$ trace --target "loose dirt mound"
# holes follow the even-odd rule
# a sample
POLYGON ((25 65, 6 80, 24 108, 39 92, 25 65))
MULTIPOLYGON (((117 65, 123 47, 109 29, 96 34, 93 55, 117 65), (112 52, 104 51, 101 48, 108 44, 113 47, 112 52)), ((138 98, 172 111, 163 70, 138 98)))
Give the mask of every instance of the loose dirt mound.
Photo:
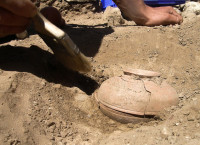
POLYGON ((13 40, 9 41, 5 39, 0 48, 0 135, 0 144, 21 145, 47 145, 55 144, 60 145, 65 144, 74 145, 90 144, 129 145, 157 144, 161 145, 172 144, 180 144, 196 145, 200 144, 200 75, 200 19, 198 15, 191 18, 185 18, 183 24, 174 26, 144 27, 134 25, 134 23, 127 22, 120 26, 108 27, 105 20, 103 20, 103 13, 94 13, 90 11, 78 15, 74 15, 75 12, 69 12, 68 15, 63 15, 67 24, 64 29, 79 47, 86 56, 91 57, 93 69, 89 74, 80 74, 66 69, 56 61, 51 51, 38 36, 32 31, 30 31, 30 36, 24 40, 13 40), (103 81, 113 76, 117 76, 123 74, 122 70, 127 67, 156 71, 161 72, 164 79, 177 90, 180 98, 179 106, 168 108, 166 112, 146 123, 136 124, 121 124, 110 119, 102 114, 98 108, 93 95, 103 81))

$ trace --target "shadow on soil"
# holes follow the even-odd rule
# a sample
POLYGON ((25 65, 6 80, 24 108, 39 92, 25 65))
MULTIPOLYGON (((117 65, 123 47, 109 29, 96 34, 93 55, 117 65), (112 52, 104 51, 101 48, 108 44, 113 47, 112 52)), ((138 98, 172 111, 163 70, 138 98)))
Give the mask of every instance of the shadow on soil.
MULTIPOLYGON (((83 54, 88 57, 94 57, 98 52, 102 42, 104 36, 110 34, 114 32, 114 31, 111 27, 107 27, 107 24, 93 25, 95 26, 86 25, 68 24, 61 28, 64 31, 69 35, 72 40, 78 47, 83 54)), ((31 27, 29 30, 29 35, 34 35, 36 34, 34 30, 31 27)))
POLYGON ((93 26, 84 25, 68 24, 63 28, 65 32, 66 32, 79 48, 82 53, 89 57, 93 57, 98 53, 100 46, 102 42, 103 37, 106 35, 113 33, 115 31, 110 27, 106 27, 106 24, 102 24, 93 26))
POLYGON ((53 82, 59 84, 61 84, 65 86, 70 87, 76 86, 89 95, 93 93, 97 88, 98 87, 98 83, 94 80, 82 74, 68 70, 56 61, 54 55, 48 52, 43 50, 36 46, 31 46, 30 48, 22 47, 15 47, 8 45, 6 46, 1 46, 0 49, 0 67, 2 70, 11 71, 28 72, 33 74, 39 77, 43 78, 49 82, 53 82))

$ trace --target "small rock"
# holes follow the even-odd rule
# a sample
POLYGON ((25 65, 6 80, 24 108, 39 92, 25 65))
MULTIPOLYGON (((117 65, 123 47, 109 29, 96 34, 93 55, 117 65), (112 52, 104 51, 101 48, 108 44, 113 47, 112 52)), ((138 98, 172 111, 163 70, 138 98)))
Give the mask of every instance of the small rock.
POLYGON ((61 88, 61 84, 57 84, 53 85, 53 87, 58 89, 61 88))
POLYGON ((183 121, 183 119, 180 119, 179 122, 182 123, 183 121))
POLYGON ((180 93, 179 96, 179 98, 184 98, 185 94, 184 96, 184 93, 180 93))
POLYGON ((77 94, 75 97, 76 100, 82 102, 88 99, 90 97, 88 95, 84 94, 77 94))
POLYGON ((200 132, 199 134, 198 132, 194 134, 195 138, 200 138, 200 132))
POLYGON ((161 131, 161 137, 165 139, 166 139, 171 135, 171 131, 170 133, 169 128, 165 127, 163 127, 161 131))
MULTIPOLYGON (((197 17, 195 13, 187 12, 183 13, 182 12, 182 16, 185 18, 188 18, 188 20, 193 19, 197 17)), ((187 27, 190 28, 190 26, 187 27)))
POLYGON ((192 138, 189 136, 185 136, 185 140, 186 139, 188 140, 192 138))
POLYGON ((187 111, 183 112, 183 114, 187 116, 191 113, 189 111, 187 111))
POLYGON ((199 113, 196 117, 197 120, 200 120, 200 115, 199 113))
POLYGON ((176 106, 171 106, 170 109, 172 110, 174 110, 178 107, 176 106))
POLYGON ((43 80, 41 83, 42 86, 45 86, 46 84, 45 80, 44 82, 43 80))
POLYGON ((58 142, 57 145, 64 145, 62 142, 58 142))
POLYGON ((193 13, 197 15, 199 15, 200 13, 200 3, 198 2, 187 2, 185 5, 184 9, 183 10, 184 13, 193 13))
POLYGON ((65 130, 60 132, 61 137, 65 138, 67 135, 67 131, 65 130))
POLYGON ((129 128, 134 128, 134 124, 132 123, 128 123, 127 126, 129 128))
POLYGON ((16 140, 11 140, 10 143, 10 145, 16 145, 21 144, 19 140, 15 139, 16 140))
POLYGON ((50 133, 54 133, 56 128, 56 126, 52 126, 48 128, 48 130, 50 133))
POLYGON ((181 123, 175 123, 176 127, 177 126, 181 123))
POLYGON ((168 139, 170 144, 175 144, 176 142, 176 136, 169 136, 168 139))
POLYGON ((119 9, 120 8, 115 8, 108 6, 104 12, 103 19, 105 21, 107 21, 109 27, 110 26, 115 26, 120 25, 125 23, 124 19, 122 18, 121 13, 119 9))
POLYGON ((197 128, 200 127, 200 124, 198 122, 196 125, 197 128))
POLYGON ((195 119, 196 118, 192 115, 189 115, 187 119, 189 121, 194 121, 195 119))
POLYGON ((55 126, 55 122, 50 122, 46 125, 49 127, 53 126, 54 124, 55 126))
POLYGON ((24 39, 28 37, 28 32, 25 30, 26 31, 16 34, 16 37, 19 39, 24 39))
POLYGON ((55 137, 53 136, 51 136, 50 139, 51 140, 55 141, 55 137))
POLYGON ((37 101, 33 101, 34 106, 37 106, 38 104, 38 102, 37 101))
POLYGON ((192 98, 193 101, 196 101, 198 99, 196 98, 192 98))

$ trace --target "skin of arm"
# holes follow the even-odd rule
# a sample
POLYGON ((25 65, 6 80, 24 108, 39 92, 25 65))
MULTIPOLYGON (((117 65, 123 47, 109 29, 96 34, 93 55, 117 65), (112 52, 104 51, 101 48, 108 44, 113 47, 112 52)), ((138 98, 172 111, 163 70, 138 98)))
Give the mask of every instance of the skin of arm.
MULTIPOLYGON (((115 2, 122 12, 124 16, 130 20, 135 21, 136 25, 150 26, 163 25, 176 24, 180 24, 182 21, 182 17, 171 7, 161 7, 153 8, 146 5, 145 4, 143 0, 112 0, 115 2)), ((33 2, 37 1, 35 0, 0 0, 0 38, 3 37, 14 34, 19 33, 24 31, 30 23, 32 17, 36 16, 37 9, 33 2)))
POLYGON ((29 1, 31 0, 0 0, 0 37, 4 37, 10 35, 22 32, 26 29, 29 24, 30 24, 31 18, 35 16, 37 12, 37 9, 33 2, 35 2, 35 0, 29 1))
POLYGON ((147 26, 166 25, 175 24, 179 24, 183 21, 182 16, 177 13, 173 8, 169 6, 165 7, 153 7, 155 8, 146 5, 144 2, 144 0, 113 0, 119 8, 125 17, 133 21, 138 25, 147 26))

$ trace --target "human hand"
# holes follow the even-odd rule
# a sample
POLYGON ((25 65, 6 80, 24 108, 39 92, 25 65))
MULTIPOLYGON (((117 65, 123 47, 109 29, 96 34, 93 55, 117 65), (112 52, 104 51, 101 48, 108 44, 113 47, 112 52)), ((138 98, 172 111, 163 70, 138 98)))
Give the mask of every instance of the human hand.
POLYGON ((26 29, 29 24, 31 20, 31 18, 35 16, 37 12, 37 10, 36 6, 32 3, 36 0, 32 0, 32 2, 29 0, 0 0, 0 37, 5 37, 5 36, 14 34, 22 32, 26 29))
POLYGON ((154 7, 156 8, 148 7, 147 10, 149 12, 146 12, 146 16, 147 20, 143 23, 139 23, 139 24, 149 26, 164 25, 168 25, 181 24, 183 21, 183 19, 181 15, 177 13, 173 7, 167 6, 165 7, 154 7))
POLYGON ((146 5, 143 0, 113 0, 117 5, 120 9, 125 19, 131 20, 134 21, 137 25, 150 26, 165 25, 176 24, 180 24, 183 20, 181 15, 176 12, 173 8, 169 6, 167 7, 151 7, 146 5))

